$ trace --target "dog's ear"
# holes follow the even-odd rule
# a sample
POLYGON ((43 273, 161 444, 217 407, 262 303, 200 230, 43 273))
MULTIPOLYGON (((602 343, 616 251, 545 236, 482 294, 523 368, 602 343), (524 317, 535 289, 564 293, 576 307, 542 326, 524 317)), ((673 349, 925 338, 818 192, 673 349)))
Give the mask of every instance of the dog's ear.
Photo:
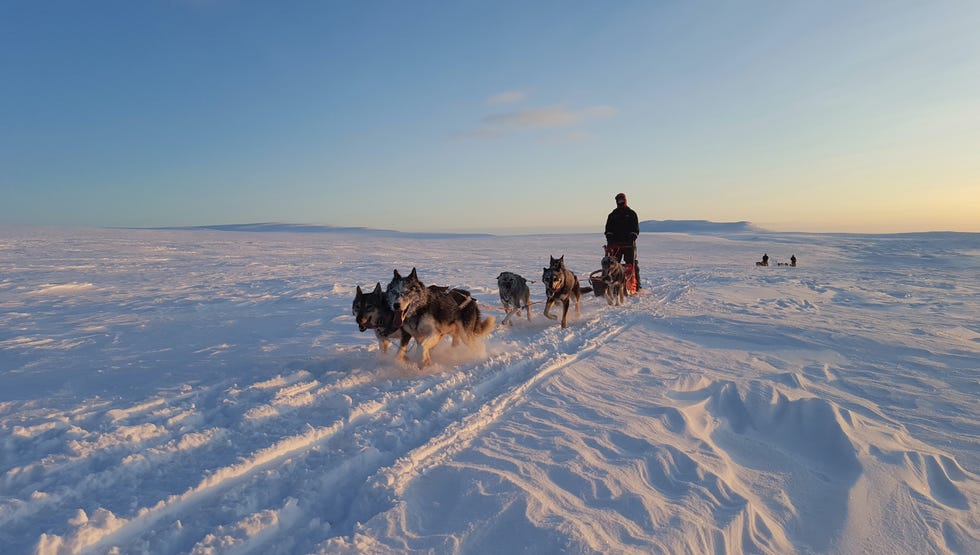
POLYGON ((393 275, 394 279, 398 279, 401 277, 397 269, 394 269, 393 275))
POLYGON ((417 280, 417 272, 415 267, 413 267, 411 273, 409 274, 409 278, 417 280))
POLYGON ((356 297, 360 297, 363 295, 361 287, 358 285, 356 288, 356 297))
POLYGON ((375 294, 381 293, 382 292, 382 288, 380 282, 377 282, 374 291, 375 294))

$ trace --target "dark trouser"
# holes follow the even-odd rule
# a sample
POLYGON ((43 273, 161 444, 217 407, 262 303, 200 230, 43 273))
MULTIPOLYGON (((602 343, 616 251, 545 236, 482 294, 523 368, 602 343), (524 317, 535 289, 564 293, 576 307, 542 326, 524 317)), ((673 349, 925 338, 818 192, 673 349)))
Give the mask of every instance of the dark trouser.
POLYGON ((636 249, 635 244, 631 245, 622 245, 618 246, 618 253, 615 258, 620 263, 632 264, 636 282, 638 289, 640 286, 640 279, 638 263, 636 260, 636 249))

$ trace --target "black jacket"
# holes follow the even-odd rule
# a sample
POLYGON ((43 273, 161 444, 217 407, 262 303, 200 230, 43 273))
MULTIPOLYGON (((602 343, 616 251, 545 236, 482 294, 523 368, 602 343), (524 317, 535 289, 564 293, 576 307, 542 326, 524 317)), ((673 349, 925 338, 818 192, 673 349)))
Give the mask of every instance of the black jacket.
POLYGON ((637 214, 630 208, 624 205, 615 209, 608 215, 605 227, 605 235, 607 240, 607 244, 620 245, 632 245, 635 241, 639 232, 639 227, 637 214))

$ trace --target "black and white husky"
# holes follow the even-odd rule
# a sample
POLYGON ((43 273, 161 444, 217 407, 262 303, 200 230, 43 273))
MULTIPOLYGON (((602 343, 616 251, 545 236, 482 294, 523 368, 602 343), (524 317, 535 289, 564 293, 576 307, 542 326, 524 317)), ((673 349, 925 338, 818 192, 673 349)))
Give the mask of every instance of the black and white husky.
POLYGON ((514 314, 520 315, 522 308, 526 311, 528 321, 531 317, 530 304, 530 291, 526 279, 520 275, 506 270, 498 275, 497 280, 500 299, 506 314, 502 322, 505 325, 514 314))
POLYGON ((557 259, 551 256, 549 267, 544 268, 542 279, 546 289, 546 302, 543 314, 548 318, 554 320, 558 317, 549 313, 551 306, 556 302, 560 301, 563 306, 561 325, 562 329, 567 326, 567 318, 570 302, 574 301, 575 312, 576 316, 580 316, 580 301, 582 294, 592 291, 591 287, 580 287, 578 278, 573 272, 564 267, 563 256, 557 259))
POLYGON ((356 293, 352 306, 352 311, 361 332, 371 329, 375 331, 381 351, 386 354, 392 338, 400 339, 403 350, 411 340, 411 335, 399 327, 393 327, 395 313, 389 307, 386 296, 379 281, 371 293, 364 293, 359 285, 356 289, 356 293))
MULTIPOLYGON (((451 291, 440 287, 426 287, 417 276, 415 267, 408 276, 402 276, 394 269, 393 278, 386 288, 387 304, 394 314, 393 326, 399 327, 409 334, 420 345, 422 352, 419 368, 431 364, 430 350, 448 334, 452 335, 454 345, 460 340, 467 344, 471 344, 494 328, 495 319, 491 316, 481 320, 479 310, 475 300, 466 295, 467 299, 462 303, 458 302, 451 291)), ((403 344, 398 353, 399 359, 406 360, 405 352, 408 345, 403 344)))

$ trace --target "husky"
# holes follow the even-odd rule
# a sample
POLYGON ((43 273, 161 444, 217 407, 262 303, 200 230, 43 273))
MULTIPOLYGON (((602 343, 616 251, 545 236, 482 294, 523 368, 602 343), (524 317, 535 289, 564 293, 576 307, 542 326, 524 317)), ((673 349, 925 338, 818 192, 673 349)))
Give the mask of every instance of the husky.
POLYGON ((516 314, 519 316, 522 309, 526 311, 527 318, 530 322, 531 317, 530 304, 530 290, 527 284, 527 280, 520 275, 512 272, 505 271, 499 274, 497 278, 500 299, 506 314, 502 322, 503 324, 507 324, 510 318, 516 314))
MULTIPOLYGON (((418 279, 415 267, 408 276, 401 276, 396 268, 386 290, 388 306, 394 314, 393 326, 398 326, 416 340, 422 351, 419 368, 431 364, 430 350, 448 334, 452 335, 455 345, 461 340, 467 344, 472 344, 476 339, 485 335, 493 328, 495 320, 492 316, 481 320, 478 305, 470 296, 461 292, 454 294, 444 288, 436 287, 427 287, 418 279), (460 304, 456 299, 466 296, 467 300, 460 304)), ((397 353, 400 360, 407 360, 405 343, 397 353)))
POLYGON ((570 302, 574 301, 576 317, 580 315, 580 301, 582 293, 592 292, 592 287, 581 288, 576 274, 564 267, 563 256, 557 259, 551 256, 549 267, 545 267, 542 278, 546 288, 546 302, 543 314, 549 319, 556 320, 557 316, 549 313, 551 306, 557 301, 562 301, 563 311, 561 321, 561 328, 567 327, 567 318, 570 302))
POLYGON ((364 293, 359 285, 356 289, 356 294, 352 306, 352 311, 361 333, 369 329, 374 329, 382 353, 386 354, 392 338, 398 338, 405 347, 412 337, 401 328, 393 328, 394 313, 390 308, 379 281, 372 292, 364 293))
MULTIPOLYGON (((461 340, 468 344, 472 344, 474 338, 484 334, 476 331, 483 325, 480 320, 481 314, 476 300, 468 290, 443 286, 429 285, 428 290, 433 293, 450 295, 460 309, 460 320, 462 324, 460 331, 451 332, 453 346, 458 345, 461 340)), ((495 320, 494 318, 491 322, 491 328, 495 320)))
POLYGON ((605 286, 604 291, 604 295, 609 305, 622 305, 625 301, 627 285, 626 284, 626 274, 624 266, 610 256, 604 256, 601 261, 602 273, 602 280, 605 286))

